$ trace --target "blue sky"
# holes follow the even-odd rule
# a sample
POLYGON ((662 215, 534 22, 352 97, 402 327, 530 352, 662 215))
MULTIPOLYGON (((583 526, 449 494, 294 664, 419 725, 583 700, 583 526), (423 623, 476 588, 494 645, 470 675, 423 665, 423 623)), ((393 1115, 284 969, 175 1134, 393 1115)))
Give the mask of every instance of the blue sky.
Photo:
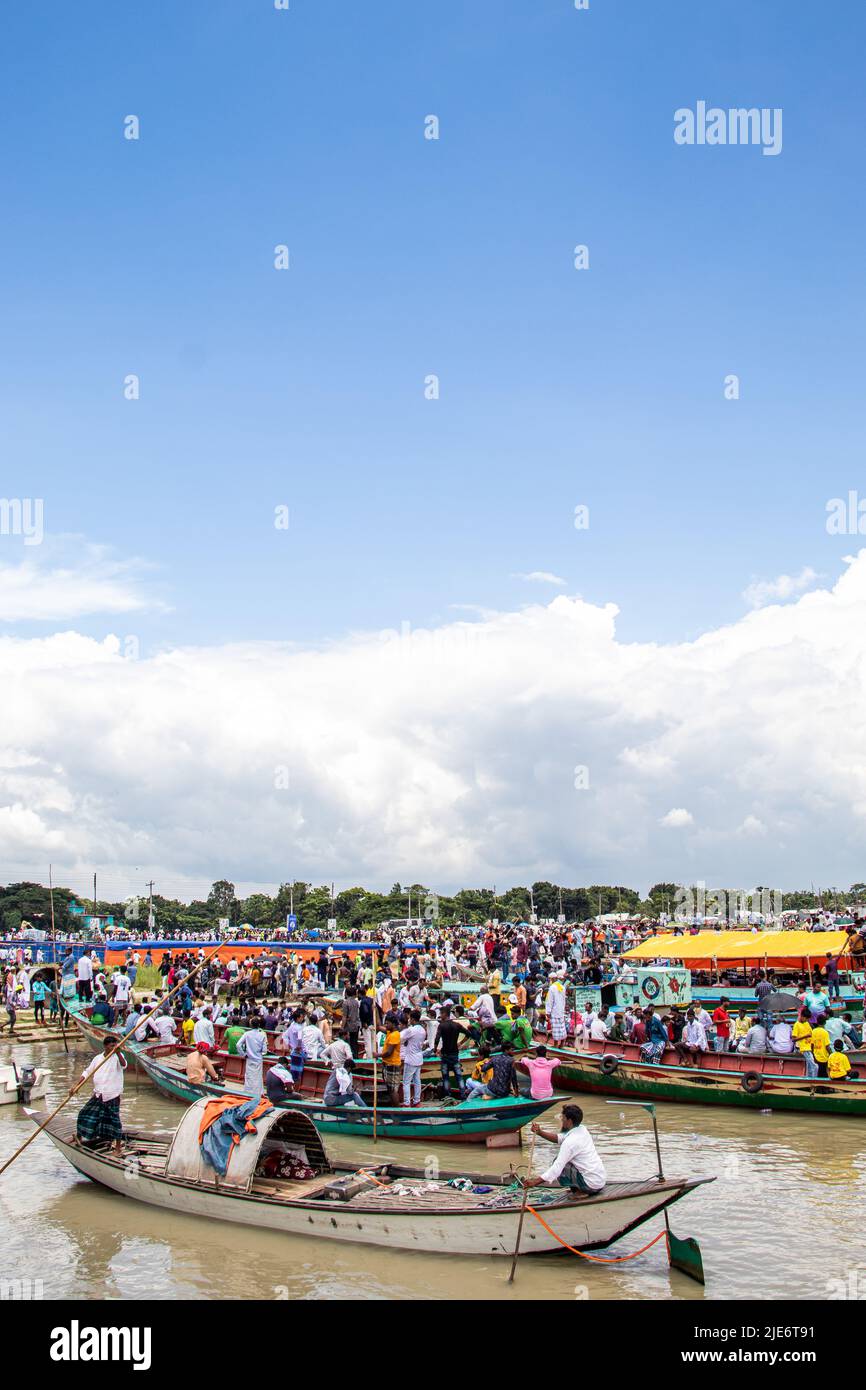
MULTIPOLYGON (((44 496, 48 532, 75 534, 152 565, 145 582, 171 610, 135 615, 146 646, 261 638, 315 641, 355 630, 447 621, 456 603, 508 610, 540 595, 515 573, 550 570, 591 601, 619 603, 622 639, 678 640, 740 616, 748 581, 809 566, 835 577, 846 544, 824 534, 824 504, 862 479, 862 11, 853 5, 829 7, 594 0, 586 13, 564 0, 472 0, 472 4, 295 0, 286 14, 266 0, 149 0, 149 4, 16 6, 4 18, 2 117, 4 151, 2 428, 5 495, 44 496), (672 139, 674 109, 697 102, 784 108, 784 152, 770 159, 755 148, 678 148, 672 139), (291 270, 272 269, 274 244, 290 245, 291 270), (140 374, 141 400, 123 400, 123 377, 140 374), (290 533, 273 530, 273 507, 291 507, 290 533), (590 271, 572 269, 574 244, 590 246, 590 271), (140 116, 141 140, 123 140, 123 116, 140 116), (590 531, 574 531, 575 504, 590 505, 590 531), (740 375, 741 400, 724 400, 723 377, 740 375), (441 399, 424 400, 426 374, 440 375, 441 399), (424 116, 440 118, 439 142, 423 139, 424 116)), ((95 635, 113 627, 101 615, 84 615, 76 626, 95 635)))

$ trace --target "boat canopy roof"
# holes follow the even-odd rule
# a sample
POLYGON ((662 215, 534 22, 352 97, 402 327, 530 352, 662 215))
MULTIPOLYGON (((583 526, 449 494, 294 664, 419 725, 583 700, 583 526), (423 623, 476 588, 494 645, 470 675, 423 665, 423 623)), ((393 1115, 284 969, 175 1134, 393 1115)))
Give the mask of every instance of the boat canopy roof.
POLYGON ((265 1147, 270 1150, 277 1146, 298 1154, 315 1170, 325 1172, 331 1167, 320 1136, 310 1118, 300 1110, 275 1107, 255 1122, 256 1134, 245 1134, 231 1149, 226 1177, 219 1177, 204 1157, 199 1140, 200 1130, 210 1098, 203 1097, 188 1108, 174 1134, 166 1165, 165 1176, 235 1191, 249 1192, 265 1147))
POLYGON ((849 939, 844 931, 809 932, 805 931, 758 931, 726 930, 721 932, 702 931, 692 935, 665 935, 650 938, 623 955, 624 960, 678 960, 690 967, 699 967, 715 961, 748 961, 780 967, 800 968, 805 960, 822 960, 828 952, 837 957, 849 939))

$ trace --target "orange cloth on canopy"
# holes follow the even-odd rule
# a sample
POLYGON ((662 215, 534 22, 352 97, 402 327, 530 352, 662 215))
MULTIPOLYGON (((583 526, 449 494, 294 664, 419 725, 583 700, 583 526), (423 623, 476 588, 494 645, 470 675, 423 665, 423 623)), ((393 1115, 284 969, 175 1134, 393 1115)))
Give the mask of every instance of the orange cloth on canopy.
MULTIPOLYGON (((199 1131, 199 1145, 201 1143, 205 1133, 226 1110, 248 1103, 253 1097, 232 1094, 210 1100, 204 1108, 199 1131)), ((245 1128, 247 1132, 254 1133, 255 1128, 252 1122, 273 1108, 271 1103, 267 1098, 262 1097, 257 1107, 248 1118, 245 1128)), ((234 1134, 233 1143, 239 1142, 240 1136, 234 1134)))

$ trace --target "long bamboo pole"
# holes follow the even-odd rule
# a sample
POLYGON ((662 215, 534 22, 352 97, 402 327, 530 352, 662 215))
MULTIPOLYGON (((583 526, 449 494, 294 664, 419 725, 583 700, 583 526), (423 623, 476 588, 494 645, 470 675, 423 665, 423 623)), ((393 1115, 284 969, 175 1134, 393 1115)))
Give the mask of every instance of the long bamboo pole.
MULTIPOLYGON (((524 1184, 523 1196, 514 1253, 508 1282, 513 1283, 515 1276, 528 1198, 528 1186, 524 1184)), ((527 1179, 532 1176, 532 1163, 537 1133, 533 1129, 527 1164, 527 1179)))
MULTIPOLYGON (((220 946, 216 946, 213 951, 165 996, 159 1002, 152 1010, 135 1024, 126 1034, 122 1035, 109 1052, 105 1053, 98 1065, 90 1075, 94 1076, 104 1063, 117 1053, 126 1041, 151 1017, 156 1013, 182 988, 184 983, 195 975, 216 956, 220 946)), ((84 1084, 83 1076, 72 1088, 61 1102, 18 1148, 0 1168, 1 1176, 7 1169, 59 1113, 84 1084)))

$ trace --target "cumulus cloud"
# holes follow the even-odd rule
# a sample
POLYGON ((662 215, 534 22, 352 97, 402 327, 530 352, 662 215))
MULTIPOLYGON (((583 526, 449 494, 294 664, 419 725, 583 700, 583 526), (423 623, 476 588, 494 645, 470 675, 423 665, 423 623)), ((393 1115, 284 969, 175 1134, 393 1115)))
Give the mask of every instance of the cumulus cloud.
POLYGON ((685 644, 622 643, 616 633, 617 609, 566 596, 436 628, 356 635, 312 650, 272 642, 171 650, 140 660, 125 659, 116 639, 99 642, 70 630, 34 639, 0 636, 3 744, 0 760, 0 845, 6 878, 45 877, 50 857, 57 881, 84 883, 95 865, 118 899, 152 876, 161 884, 205 886, 216 876, 268 887, 290 875, 346 885, 420 881, 443 891, 465 884, 504 884, 547 878, 573 883, 681 881, 789 887, 811 880, 849 884, 862 876, 866 815, 866 551, 835 582, 786 605, 763 607, 685 644), (691 816, 686 833, 671 833, 670 819, 691 816))
POLYGON ((681 828, 689 826, 694 823, 694 819, 691 813, 685 808, 679 807, 670 810, 660 819, 660 823, 663 827, 670 828, 681 828))
POLYGON ((565 587, 567 583, 566 580, 550 572, 544 571, 533 571, 524 573, 515 573, 510 577, 533 583, 544 584, 559 587, 565 587))
POLYGON ((816 584, 820 577, 812 568, 807 566, 796 576, 783 574, 772 580, 754 580, 743 592, 743 598, 751 608, 759 608, 775 602, 783 602, 804 592, 816 584))
POLYGON ((0 556, 0 622, 40 621, 65 622, 90 614, 116 615, 164 605, 145 592, 141 582, 147 567, 139 560, 117 558, 108 548, 85 543, 72 536, 48 539, 38 548, 21 551, 20 558, 0 556))

